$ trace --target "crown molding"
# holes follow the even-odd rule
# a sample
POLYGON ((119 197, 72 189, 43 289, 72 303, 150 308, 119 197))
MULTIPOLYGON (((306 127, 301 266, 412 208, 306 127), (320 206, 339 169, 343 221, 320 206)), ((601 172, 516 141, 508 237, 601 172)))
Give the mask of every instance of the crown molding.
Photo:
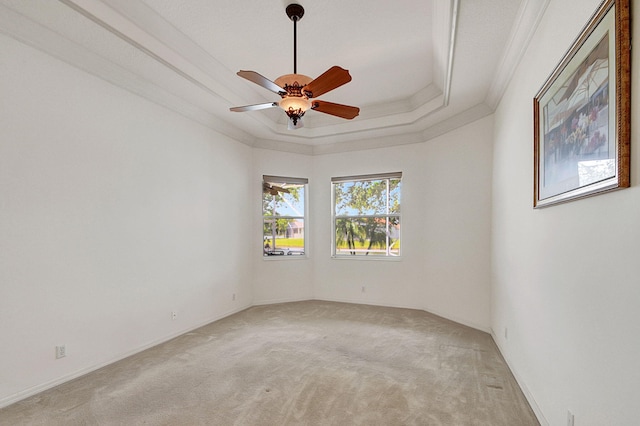
POLYGON ((451 88, 451 71, 454 65, 459 0, 435 3, 434 31, 436 63, 442 64, 435 72, 436 78, 432 84, 418 91, 408 98, 382 104, 364 106, 357 120, 348 121, 322 115, 305 117, 306 127, 293 133, 287 130, 285 116, 266 110, 238 117, 228 113, 228 105, 244 103, 244 99, 255 99, 257 90, 247 85, 195 43, 140 0, 60 0, 59 7, 69 7, 131 45, 200 89, 213 107, 205 109, 120 65, 6 6, 0 5, 0 30, 10 36, 102 79, 173 111, 230 138, 249 146, 312 155, 423 142, 489 114, 495 110, 550 0, 523 0, 511 33, 511 38, 484 102, 439 122, 434 118, 448 105, 451 88))
POLYGON ((112 84, 171 110, 185 117, 246 145, 252 145, 256 142, 254 137, 236 127, 232 126, 210 113, 176 96, 157 85, 140 77, 49 29, 0 4, 0 28, 3 33, 17 40, 112 84))
MULTIPOLYGON (((244 85, 237 84, 235 76, 229 76, 229 71, 224 66, 142 1, 138 0, 111 0, 106 4, 100 0, 58 0, 167 67, 192 83, 225 103, 238 102, 241 98, 235 93, 243 91, 244 85)), ((244 90, 245 95, 253 94, 252 90, 244 90)))
MULTIPOLYGON (((245 99, 255 99, 255 90, 245 84, 215 59, 141 0, 111 0, 107 3, 102 0, 59 0, 65 5, 131 45, 213 97, 218 105, 217 116, 227 113, 229 105, 246 103, 245 99)), ((328 140, 352 139, 354 133, 379 129, 383 127, 408 125, 448 104, 456 29, 458 0, 447 0, 444 4, 438 3, 433 20, 440 23, 438 34, 434 34, 441 44, 436 50, 439 57, 434 63, 444 67, 435 74, 441 75, 443 79, 418 91, 408 98, 382 104, 363 107, 361 117, 347 125, 337 123, 333 117, 307 117, 306 127, 293 134, 287 130, 287 121, 279 117, 274 119, 272 114, 258 111, 243 120, 242 127, 249 121, 250 138, 243 135, 241 141, 250 145, 259 139, 278 139, 290 143, 322 142, 328 140), (442 93, 440 103, 433 102, 442 93)), ((99 69, 85 65, 79 57, 64 60, 129 90, 134 85, 118 77, 106 75, 111 68, 99 69)), ((240 122, 233 117, 218 120, 226 127, 240 122)), ((172 98, 162 104, 170 107, 176 99, 172 98)), ((131 73, 136 84, 140 79, 131 73)), ((134 90, 138 95, 145 90, 134 90)), ((161 93, 157 93, 152 97, 159 98, 161 93)), ((149 100, 150 94, 143 94, 149 100)), ((184 111, 176 111, 184 115, 184 111)))
POLYGON ((418 125, 416 130, 406 131, 405 128, 388 128, 357 135, 358 137, 348 141, 329 141, 323 144, 304 145, 297 143, 292 144, 274 140, 258 139, 253 147, 316 156, 389 147, 412 144, 423 143, 493 114, 493 110, 485 104, 479 104, 463 111, 449 118, 438 122, 422 131, 418 125))

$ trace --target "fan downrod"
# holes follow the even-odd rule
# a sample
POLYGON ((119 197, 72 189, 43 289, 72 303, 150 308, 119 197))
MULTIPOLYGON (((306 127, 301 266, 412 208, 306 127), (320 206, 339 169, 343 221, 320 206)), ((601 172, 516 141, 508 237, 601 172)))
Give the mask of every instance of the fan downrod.
POLYGON ((291 20, 295 22, 301 20, 304 14, 304 9, 301 5, 297 4, 289 4, 286 8, 286 13, 287 15, 290 19, 291 20))
POLYGON ((304 13, 304 9, 301 5, 293 3, 295 4, 289 4, 286 8, 286 13, 287 15, 293 23, 294 41, 294 57, 293 68, 294 74, 297 74, 297 22, 303 17, 304 13))
POLYGON ((301 120, 306 111, 310 109, 322 113, 350 120, 358 116, 360 108, 318 100, 311 101, 308 99, 316 97, 335 89, 351 81, 351 77, 348 71, 338 66, 333 66, 318 77, 314 79, 302 74, 297 74, 297 22, 301 20, 305 12, 301 5, 293 3, 287 6, 285 10, 288 17, 293 23, 293 74, 286 74, 277 78, 274 82, 268 79, 254 71, 240 70, 237 75, 279 95, 283 99, 279 102, 275 102, 229 108, 233 112, 252 111, 275 107, 281 108, 289 118, 289 129, 294 130, 304 126, 301 120))

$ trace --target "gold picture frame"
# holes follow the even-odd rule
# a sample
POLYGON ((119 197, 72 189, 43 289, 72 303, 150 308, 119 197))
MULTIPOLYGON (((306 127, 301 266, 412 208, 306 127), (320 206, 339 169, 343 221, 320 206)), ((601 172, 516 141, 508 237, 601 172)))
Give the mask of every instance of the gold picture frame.
POLYGON ((630 0, 605 0, 597 10, 534 98, 534 208, 540 208, 630 186, 631 68, 630 0))

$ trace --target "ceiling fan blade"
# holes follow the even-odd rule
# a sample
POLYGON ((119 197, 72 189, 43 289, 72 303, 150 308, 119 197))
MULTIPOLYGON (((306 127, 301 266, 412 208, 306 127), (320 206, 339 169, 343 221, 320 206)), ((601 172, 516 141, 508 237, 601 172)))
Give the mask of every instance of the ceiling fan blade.
POLYGON ((338 66, 333 66, 311 82, 303 89, 309 98, 317 97, 351 81, 352 79, 348 71, 338 66))
POLYGON ((276 195, 280 192, 286 193, 290 193, 289 189, 282 187, 270 184, 265 182, 264 184, 263 182, 263 191, 272 194, 272 195, 276 195))
POLYGON ((278 105, 277 101, 272 103, 267 103, 251 105, 236 107, 230 108, 230 111, 237 112, 252 111, 270 108, 279 106, 278 105))
POLYGON ((271 185, 271 189, 277 191, 277 192, 290 193, 289 189, 274 185, 271 185))
POLYGON ((242 70, 238 72, 237 71, 237 75, 261 86, 275 93, 280 95, 287 92, 285 90, 270 80, 255 71, 250 71, 242 70))
POLYGON ((356 107, 334 103, 318 100, 313 100, 311 108, 316 111, 321 112, 343 118, 348 119, 352 119, 359 115, 360 108, 356 107))

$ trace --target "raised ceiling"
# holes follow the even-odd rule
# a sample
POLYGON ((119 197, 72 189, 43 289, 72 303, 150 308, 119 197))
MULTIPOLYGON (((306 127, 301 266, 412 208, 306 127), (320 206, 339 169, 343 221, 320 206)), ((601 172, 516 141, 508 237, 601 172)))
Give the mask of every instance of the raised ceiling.
POLYGON ((285 7, 294 0, 0 0, 0 31, 251 146, 315 154, 424 141, 492 113, 549 0, 350 0, 296 1, 305 8, 305 15, 298 25, 298 72, 314 78, 335 64, 351 71, 352 82, 322 96, 323 100, 361 107, 360 115, 351 121, 311 111, 305 115, 305 127, 294 131, 287 130, 286 116, 279 108, 234 114, 229 107, 279 100, 276 95, 235 75, 238 70, 254 70, 270 79, 293 72, 293 25, 285 13, 285 7))

